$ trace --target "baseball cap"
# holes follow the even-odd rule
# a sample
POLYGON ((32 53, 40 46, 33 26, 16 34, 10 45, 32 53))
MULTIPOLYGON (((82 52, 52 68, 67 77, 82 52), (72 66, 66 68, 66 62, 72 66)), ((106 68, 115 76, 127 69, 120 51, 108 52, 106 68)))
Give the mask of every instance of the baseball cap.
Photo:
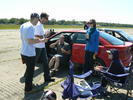
POLYGON ((35 18, 39 18, 39 15, 36 13, 31 13, 30 19, 31 17, 31 19, 35 18))

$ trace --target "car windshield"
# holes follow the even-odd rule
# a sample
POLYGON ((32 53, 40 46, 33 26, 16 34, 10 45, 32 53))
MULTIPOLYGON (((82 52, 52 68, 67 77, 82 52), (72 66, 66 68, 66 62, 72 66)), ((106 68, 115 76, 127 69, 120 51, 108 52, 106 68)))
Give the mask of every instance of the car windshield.
POLYGON ((120 33, 126 38, 130 41, 133 41, 133 36, 128 34, 127 33, 122 31, 117 31, 120 33))
POLYGON ((124 42, 122 40, 118 39, 115 37, 104 32, 100 32, 100 36, 106 40, 113 45, 124 45, 124 42))
POLYGON ((129 35, 128 40, 132 42, 133 42, 133 35, 129 35))

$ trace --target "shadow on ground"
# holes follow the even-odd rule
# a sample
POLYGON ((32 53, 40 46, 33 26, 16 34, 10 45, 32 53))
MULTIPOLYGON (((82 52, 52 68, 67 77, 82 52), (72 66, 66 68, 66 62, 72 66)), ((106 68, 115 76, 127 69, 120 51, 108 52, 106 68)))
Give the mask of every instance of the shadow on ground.
POLYGON ((47 83, 43 83, 45 84, 37 85, 37 86, 33 88, 33 92, 28 94, 29 93, 25 93, 24 96, 23 100, 40 100, 40 99, 44 92, 44 88, 49 84, 47 83))
MULTIPOLYGON (((106 95, 103 96, 99 96, 94 99, 96 100, 125 100, 126 96, 126 90, 124 89, 122 90, 120 89, 119 93, 113 93, 108 91, 106 95)), ((24 96, 24 100, 36 100, 40 99, 40 98, 42 95, 44 91, 45 86, 49 85, 47 84, 43 84, 37 87, 37 91, 36 92, 31 94, 27 94, 24 96)), ((54 76, 58 78, 63 78, 67 76, 68 74, 68 68, 62 68, 64 69, 60 69, 60 71, 54 76)), ((89 77, 89 81, 87 82, 92 82, 101 81, 101 77, 91 77, 93 76, 89 77)), ((35 72, 34 78, 35 77, 41 73, 42 73, 41 68, 39 70, 38 68, 35 72)), ((75 69, 75 74, 79 74, 83 73, 81 71, 81 69, 75 69)), ((131 83, 130 87, 131 85, 130 89, 133 90, 133 86, 132 83, 133 85, 133 80, 132 78, 130 85, 131 83)), ((130 94, 128 97, 128 100, 133 100, 133 98, 130 94)))
MULTIPOLYGON (((62 78, 66 77, 68 74, 68 68, 62 68, 64 67, 60 68, 59 71, 52 77, 62 78)), ((36 77, 42 73, 43 73, 43 70, 41 65, 39 64, 37 64, 36 67, 38 67, 34 72, 34 77, 36 77)), ((25 82, 25 78, 24 75, 20 78, 20 82, 23 83, 25 82)))

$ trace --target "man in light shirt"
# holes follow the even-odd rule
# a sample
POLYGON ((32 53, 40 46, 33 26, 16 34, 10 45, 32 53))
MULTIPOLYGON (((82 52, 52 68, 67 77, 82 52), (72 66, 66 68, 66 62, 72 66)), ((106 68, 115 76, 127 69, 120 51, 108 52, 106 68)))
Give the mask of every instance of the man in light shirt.
MULTIPOLYGON (((51 78, 48 65, 48 59, 46 50, 45 45, 45 43, 38 43, 34 45, 36 49, 36 62, 42 62, 42 66, 44 74, 44 81, 47 82, 51 82, 55 80, 53 79, 51 79, 51 78)), ((44 29, 43 24, 47 22, 48 20, 49 15, 46 13, 41 13, 40 18, 40 22, 38 22, 38 23, 35 27, 35 33, 34 34, 36 39, 40 39, 44 38, 48 35, 50 34, 47 34, 46 36, 44 29)))
POLYGON ((22 60, 26 65, 26 69, 25 74, 26 72, 25 79, 25 93, 31 93, 32 91, 33 85, 32 83, 34 71, 35 63, 35 58, 36 54, 34 45, 32 44, 39 43, 43 43, 47 41, 47 39, 35 39, 34 36, 34 31, 35 33, 34 26, 38 23, 39 19, 39 15, 36 13, 32 13, 30 17, 30 21, 25 23, 21 25, 20 30, 20 35, 22 43, 21 52, 20 52, 22 59, 22 60))

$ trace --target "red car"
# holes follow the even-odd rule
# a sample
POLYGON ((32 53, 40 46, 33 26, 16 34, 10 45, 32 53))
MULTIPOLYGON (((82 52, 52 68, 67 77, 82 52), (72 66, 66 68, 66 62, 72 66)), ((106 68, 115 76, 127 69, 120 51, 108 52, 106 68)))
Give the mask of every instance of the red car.
MULTIPOLYGON (((120 58, 125 66, 128 66, 130 64, 132 57, 132 56, 130 52, 131 47, 132 43, 128 42, 124 42, 121 40, 114 37, 110 35, 105 33, 106 32, 100 32, 100 36, 99 49, 96 59, 96 64, 99 65, 107 66, 107 67, 109 66, 111 61, 108 58, 108 54, 107 56, 106 50, 114 48, 118 49, 119 51, 120 58)), ((48 54, 49 55, 57 53, 55 52, 57 51, 50 48, 49 49, 49 45, 59 39, 60 35, 64 35, 65 37, 65 41, 69 43, 71 46, 72 55, 71 53, 71 59, 74 63, 83 64, 84 64, 85 47, 86 40, 85 37, 85 33, 87 33, 83 30, 65 30, 67 31, 62 31, 55 34, 50 37, 48 43, 46 45, 47 50, 48 54)))

